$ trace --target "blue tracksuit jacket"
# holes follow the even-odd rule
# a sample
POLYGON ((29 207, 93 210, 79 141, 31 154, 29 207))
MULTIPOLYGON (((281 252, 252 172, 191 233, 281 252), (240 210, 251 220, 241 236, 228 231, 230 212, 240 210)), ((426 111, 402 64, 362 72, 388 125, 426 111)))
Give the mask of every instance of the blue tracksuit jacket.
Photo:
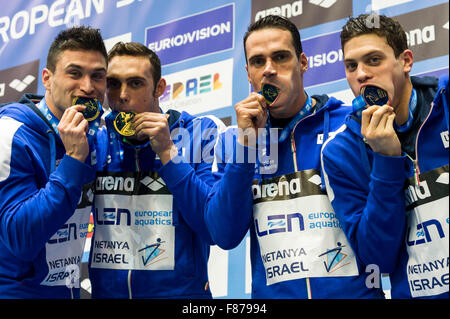
POLYGON ((98 144, 97 157, 98 161, 95 196, 95 224, 91 247, 91 256, 89 264, 89 274, 92 285, 92 298, 212 298, 208 283, 207 264, 210 246, 213 242, 205 225, 202 212, 210 188, 215 180, 212 172, 213 158, 213 149, 218 133, 218 128, 222 129, 223 123, 212 117, 194 117, 185 112, 169 111, 169 124, 173 141, 179 150, 179 155, 163 166, 148 142, 137 146, 124 141, 115 131, 112 124, 114 112, 106 117, 106 129, 101 129, 97 135, 98 144))
POLYGON ((342 106, 342 102, 326 96, 314 96, 317 102, 310 115, 289 124, 281 131, 278 137, 272 134, 259 142, 257 165, 251 157, 254 150, 237 144, 237 129, 229 129, 222 135, 215 153, 224 158, 218 158, 219 168, 223 175, 220 181, 214 185, 209 197, 205 213, 205 219, 213 239, 222 249, 230 249, 238 245, 250 229, 250 251, 252 270, 252 298, 382 298, 382 290, 366 288, 364 270, 354 254, 340 226, 325 192, 320 167, 320 151, 324 140, 335 130, 341 126, 350 108, 342 106), (269 156, 277 151, 278 156, 269 156))
POLYGON ((448 298, 448 260, 449 256, 448 193, 449 148, 448 127, 448 76, 442 78, 438 88, 438 79, 427 77, 423 78, 411 77, 418 99, 413 125, 409 131, 403 134, 398 134, 402 144, 403 156, 389 157, 375 153, 362 141, 360 120, 354 114, 350 115, 335 137, 327 142, 323 149, 323 166, 326 177, 328 194, 343 228, 354 250, 365 265, 376 264, 382 273, 390 273, 392 298, 448 298))
POLYGON ((79 286, 80 266, 91 208, 92 191, 88 184, 82 191, 83 185, 93 182, 95 176, 93 167, 65 155, 65 150, 61 140, 43 118, 38 115, 39 111, 34 104, 43 97, 27 94, 17 103, 11 103, 0 108, 0 293, 0 298, 69 298, 79 297, 79 286))

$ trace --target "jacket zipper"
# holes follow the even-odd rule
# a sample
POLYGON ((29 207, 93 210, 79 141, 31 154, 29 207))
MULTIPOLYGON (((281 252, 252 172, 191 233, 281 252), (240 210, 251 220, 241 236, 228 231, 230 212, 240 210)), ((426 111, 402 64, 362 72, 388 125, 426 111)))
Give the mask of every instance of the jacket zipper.
MULTIPOLYGON (((294 133, 296 128, 300 122, 314 115, 316 113, 313 113, 303 118, 299 121, 296 124, 293 128, 291 132, 291 150, 293 158, 294 172, 298 172, 297 158, 296 153, 296 149, 294 133)), ((309 276, 305 278, 308 299, 312 299, 311 286, 309 276)))
POLYGON ((414 169, 414 176, 415 186, 418 187, 420 186, 420 180, 419 178, 420 174, 418 150, 418 141, 420 133, 423 127, 427 121, 431 114, 434 106, 434 104, 432 101, 430 110, 427 116, 421 125, 417 133, 415 144, 415 159, 411 158, 408 154, 406 154, 408 158, 412 161, 414 169))
MULTIPOLYGON (((412 161, 414 169, 414 181, 415 187, 420 187, 420 174, 418 150, 418 141, 420 133, 423 127, 427 121, 431 114, 434 106, 433 102, 432 101, 430 110, 427 116, 421 125, 417 133, 415 144, 415 159, 411 158, 408 154, 406 154, 408 158, 412 161)), ((419 214, 414 210, 413 209, 413 213, 415 217, 418 224, 422 224, 422 222, 419 214)))
MULTIPOLYGON (((407 158, 409 158, 413 164, 414 174, 414 183, 416 187, 420 187, 420 180, 419 178, 420 172, 418 164, 418 160, 413 158, 407 154, 406 153, 407 158)), ((417 148, 416 150, 416 159, 417 157, 417 148)))

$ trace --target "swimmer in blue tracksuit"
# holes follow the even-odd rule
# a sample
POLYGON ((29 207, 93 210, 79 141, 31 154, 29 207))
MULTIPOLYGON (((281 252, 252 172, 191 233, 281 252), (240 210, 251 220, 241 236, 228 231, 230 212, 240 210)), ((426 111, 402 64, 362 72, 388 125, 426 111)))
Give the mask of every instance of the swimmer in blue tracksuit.
POLYGON ((11 103, 0 107, 0 298, 79 298, 80 292, 79 284, 81 262, 91 209, 95 172, 92 154, 95 132, 100 122, 100 117, 88 123, 80 111, 86 108, 80 105, 71 106, 74 97, 95 98, 102 102, 106 87, 107 54, 99 30, 83 27, 77 27, 62 31, 51 45, 48 55, 47 66, 43 72, 43 82, 46 89, 45 96, 27 94, 17 103, 11 103))
MULTIPOLYGON (((334 137, 327 141, 323 148, 323 168, 329 197, 341 224, 355 252, 365 265, 373 264, 378 266, 381 272, 390 274, 392 298, 448 298, 449 218, 448 186, 449 154, 448 74, 441 78, 425 77, 409 77, 413 61, 412 53, 408 48, 405 34, 401 26, 391 18, 379 15, 381 27, 376 30, 365 26, 367 14, 348 20, 341 35, 347 79, 356 97, 363 87, 373 85, 382 88, 388 93, 389 100, 388 105, 367 107, 362 113, 357 109, 350 115, 334 137)), ((353 105, 358 106, 356 98, 353 105)))
POLYGON ((205 219, 213 240, 224 249, 236 247, 250 229, 250 253, 252 269, 252 298, 384 298, 381 289, 366 284, 365 269, 353 251, 332 208, 326 193, 320 166, 320 153, 323 142, 340 127, 351 108, 343 106, 342 102, 324 95, 309 96, 304 90, 302 80, 308 64, 306 57, 302 52, 298 29, 287 19, 276 16, 267 16, 251 25, 244 39, 248 77, 255 90, 264 92, 268 86, 273 94, 266 101, 262 94, 252 93, 244 100, 235 105, 238 128, 230 128, 222 134, 216 149, 217 161, 222 177, 213 187, 206 206, 205 219))
POLYGON ((207 269, 210 246, 213 242, 203 219, 203 207, 211 186, 215 180, 212 170, 214 145, 223 123, 214 117, 194 117, 185 112, 170 110, 163 114, 157 100, 165 90, 165 81, 161 76, 161 65, 158 56, 142 44, 119 42, 109 52, 108 80, 107 97, 113 112, 106 117, 106 126, 97 133, 97 174, 95 186, 94 213, 95 228, 92 240, 89 270, 93 298, 211 298, 207 269), (135 132, 126 137, 117 124, 118 112, 135 112, 133 124, 135 132))

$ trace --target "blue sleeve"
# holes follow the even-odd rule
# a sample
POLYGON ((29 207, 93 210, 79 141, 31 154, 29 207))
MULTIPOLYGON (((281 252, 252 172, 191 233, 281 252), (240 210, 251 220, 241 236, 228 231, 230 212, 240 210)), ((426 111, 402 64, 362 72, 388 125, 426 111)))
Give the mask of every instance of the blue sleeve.
POLYGON ((215 243, 223 249, 231 249, 237 246, 245 236, 250 227, 252 220, 252 203, 253 198, 251 189, 255 166, 254 164, 244 163, 230 163, 225 166, 224 174, 221 179, 214 185, 207 202, 205 209, 205 217, 208 228, 215 243))
POLYGON ((10 150, 10 158, 9 173, 6 178, 0 180, 0 239, 11 252, 21 260, 28 261, 35 259, 50 238, 67 220, 74 213, 81 194, 81 189, 83 185, 93 180, 94 170, 89 166, 69 156, 64 156, 56 170, 48 178, 43 175, 45 163, 39 162, 40 158, 30 150, 25 141, 18 141, 15 137, 10 150))
POLYGON ((170 191, 173 195, 176 203, 183 218, 190 227, 205 241, 210 244, 214 244, 205 223, 204 216, 204 207, 209 193, 216 177, 212 170, 214 155, 214 147, 216 143, 220 129, 214 122, 207 118, 195 119, 200 125, 194 124, 190 133, 190 146, 188 155, 176 156, 159 170, 160 175, 166 183, 170 191))
POLYGON ((405 180, 405 157, 388 157, 374 153, 371 172, 364 164, 367 158, 361 158, 361 154, 357 147, 343 143, 339 143, 334 140, 329 140, 322 150, 322 166, 325 176, 327 192, 333 207, 344 231, 356 255, 364 265, 375 264, 379 266, 382 273, 389 273, 393 271, 399 258, 399 254, 404 238, 406 224, 404 192, 403 188, 405 180))
POLYGON ((231 249, 237 246, 245 236, 251 224, 253 199, 251 187, 255 171, 255 163, 250 163, 247 157, 241 155, 248 154, 248 149, 237 143, 237 132, 232 129, 228 129, 225 133, 221 134, 219 140, 215 155, 218 166, 219 174, 221 177, 219 181, 215 183, 209 195, 205 208, 205 217, 207 226, 212 237, 215 243, 223 249, 231 249))
POLYGON ((204 175, 211 175, 211 166, 207 164, 199 165, 196 170, 188 163, 181 162, 173 163, 178 160, 174 158, 159 170, 160 175, 166 183, 170 191, 173 195, 177 205, 180 209, 181 214, 188 225, 205 241, 213 245, 213 243, 205 224, 202 212, 204 204, 211 188, 210 177, 204 175))

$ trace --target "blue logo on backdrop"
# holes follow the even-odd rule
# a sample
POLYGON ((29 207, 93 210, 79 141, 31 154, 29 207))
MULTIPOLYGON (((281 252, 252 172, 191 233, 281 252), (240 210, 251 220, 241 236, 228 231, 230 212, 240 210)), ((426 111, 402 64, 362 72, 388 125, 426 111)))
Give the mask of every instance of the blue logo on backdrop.
POLYGON ((343 79, 345 78, 345 70, 343 62, 343 55, 340 42, 340 32, 337 32, 325 35, 308 39, 302 41, 304 50, 308 60, 308 68, 304 78, 304 86, 307 87, 343 79))
POLYGON ((230 4, 219 8, 204 12, 160 25, 146 28, 145 32, 146 36, 145 42, 146 46, 158 54, 163 65, 166 65, 224 50, 232 49, 234 41, 234 4, 230 4))

